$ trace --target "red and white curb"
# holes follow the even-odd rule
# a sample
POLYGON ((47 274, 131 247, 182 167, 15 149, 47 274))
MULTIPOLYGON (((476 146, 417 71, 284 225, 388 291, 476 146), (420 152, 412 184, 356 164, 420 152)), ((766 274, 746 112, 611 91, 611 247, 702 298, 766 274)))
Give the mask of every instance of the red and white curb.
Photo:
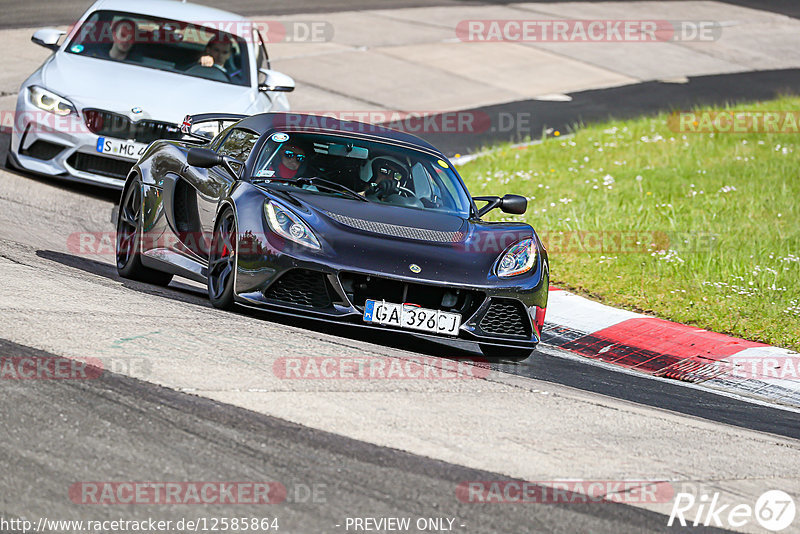
POLYGON ((547 310, 547 318, 542 333, 542 342, 583 356, 651 375, 689 382, 739 395, 800 408, 800 354, 790 350, 745 340, 604 305, 568 292, 551 288, 547 310))

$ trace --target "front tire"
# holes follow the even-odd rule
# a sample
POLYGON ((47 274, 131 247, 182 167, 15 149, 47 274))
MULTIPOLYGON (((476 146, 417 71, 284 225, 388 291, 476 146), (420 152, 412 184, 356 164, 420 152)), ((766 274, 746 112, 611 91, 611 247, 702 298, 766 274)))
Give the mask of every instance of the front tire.
POLYGON ((234 305, 234 286, 233 282, 236 265, 236 243, 238 242, 235 215, 231 208, 227 207, 222 212, 215 226, 209 258, 207 283, 209 299, 215 308, 230 310, 234 305))
POLYGON ((4 165, 6 170, 23 170, 18 168, 14 163, 14 158, 12 154, 12 146, 13 144, 12 139, 9 139, 9 143, 8 143, 5 161, 4 165))
POLYGON ((14 165, 13 164, 13 159, 11 155, 11 150, 10 146, 9 146, 4 165, 5 169, 10 170, 14 170, 16 169, 14 165))
POLYGON ((515 348, 484 344, 479 344, 480 349, 484 356, 491 361, 504 361, 519 362, 525 360, 533 354, 534 350, 532 349, 515 348))
POLYGON ((141 252, 140 245, 141 239, 142 211, 141 184, 138 179, 134 179, 128 185, 124 191, 118 212, 117 221, 116 246, 116 260, 118 272, 122 277, 161 286, 167 286, 174 275, 146 267, 141 262, 141 252))

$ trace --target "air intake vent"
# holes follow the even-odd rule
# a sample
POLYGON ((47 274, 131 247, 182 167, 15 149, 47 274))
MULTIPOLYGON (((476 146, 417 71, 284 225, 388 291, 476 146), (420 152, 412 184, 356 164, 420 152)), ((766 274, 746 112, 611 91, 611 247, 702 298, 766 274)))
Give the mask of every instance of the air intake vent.
POLYGON ((303 269, 294 269, 285 273, 264 292, 266 298, 290 303, 318 308, 328 308, 331 304, 331 299, 325 275, 321 273, 303 269))
POLYGON ((133 165, 134 161, 128 161, 77 152, 68 158, 67 163, 77 170, 114 178, 125 179, 133 165))
POLYGON ((41 160, 50 160, 60 153, 65 147, 62 145, 52 143, 40 140, 36 140, 31 146, 26 149, 20 149, 21 154, 41 160))
POLYGON ((448 232, 416 228, 354 218, 329 212, 325 213, 334 220, 344 225, 364 231, 388 236, 442 243, 455 243, 461 240, 465 235, 461 232, 448 232))
POLYGON ((529 338, 531 335, 531 329, 530 320, 525 312, 524 308, 519 301, 508 299, 493 299, 491 304, 488 310, 480 321, 479 326, 485 333, 500 336, 515 336, 529 338))

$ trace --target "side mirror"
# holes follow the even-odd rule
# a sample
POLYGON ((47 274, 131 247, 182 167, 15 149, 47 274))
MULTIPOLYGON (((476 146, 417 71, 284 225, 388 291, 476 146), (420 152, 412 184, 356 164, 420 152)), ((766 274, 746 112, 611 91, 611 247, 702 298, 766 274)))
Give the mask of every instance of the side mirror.
POLYGON ((31 41, 39 45, 54 51, 58 50, 59 46, 58 42, 62 36, 67 33, 64 31, 52 28, 44 28, 36 31, 31 38, 31 41))
POLYGON ((223 157, 218 154, 213 150, 205 148, 196 147, 194 148, 190 148, 187 154, 187 163, 191 166, 201 168, 210 168, 219 165, 223 163, 223 157))
POLYGON ((511 194, 507 194, 502 197, 490 196, 478 197, 474 197, 474 201, 479 201, 488 202, 485 206, 479 209, 478 216, 481 217, 490 211, 496 208, 500 208, 505 213, 521 215, 525 213, 527 209, 527 199, 523 196, 511 194))
POLYGON ((500 208, 504 213, 520 215, 524 214, 527 209, 527 199, 523 196, 511 194, 506 194, 501 200, 500 208))
POLYGON ((239 173, 234 165, 240 169, 244 167, 244 163, 234 158, 220 155, 210 149, 199 147, 189 148, 187 155, 187 164, 194 167, 203 168, 210 168, 221 164, 226 170, 235 180, 239 180, 239 173))
POLYGON ((283 92, 292 92, 295 88, 295 81, 289 76, 280 72, 268 69, 260 68, 259 71, 258 90, 264 92, 268 91, 283 92))

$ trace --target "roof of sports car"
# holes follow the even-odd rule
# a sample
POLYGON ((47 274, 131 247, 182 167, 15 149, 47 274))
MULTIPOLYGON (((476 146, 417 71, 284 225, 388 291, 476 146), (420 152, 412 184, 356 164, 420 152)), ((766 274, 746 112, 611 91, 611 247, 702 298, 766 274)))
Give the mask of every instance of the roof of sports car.
POLYGON ((239 126, 244 127, 263 135, 272 131, 281 131, 341 135, 351 135, 355 137, 367 138, 381 142, 398 143, 438 154, 441 154, 440 150, 421 138, 404 132, 369 123, 341 120, 327 116, 297 113, 286 113, 270 112, 251 116, 239 122, 239 126))

